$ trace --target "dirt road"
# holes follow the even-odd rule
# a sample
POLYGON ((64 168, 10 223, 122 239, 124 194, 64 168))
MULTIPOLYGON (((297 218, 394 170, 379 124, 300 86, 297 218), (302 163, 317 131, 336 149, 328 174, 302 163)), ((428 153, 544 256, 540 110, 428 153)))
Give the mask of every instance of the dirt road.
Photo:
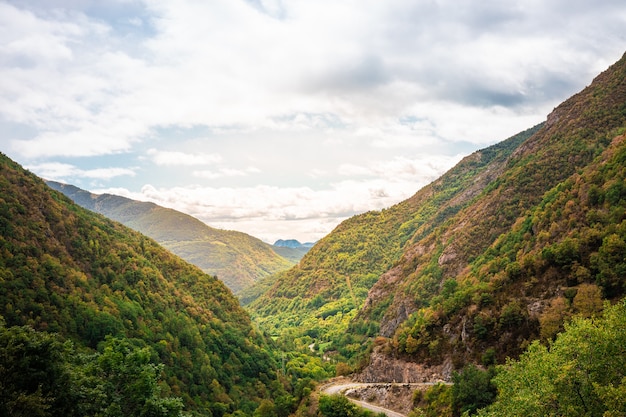
MULTIPOLYGON (((339 394, 345 395, 344 394, 348 389, 360 388, 370 386, 384 385, 382 384, 347 382, 340 382, 338 383, 330 383, 322 387, 320 391, 324 394, 328 395, 339 394)), ((377 413, 384 413, 389 417, 406 417, 406 415, 369 403, 347 397, 350 401, 359 406, 377 413)))

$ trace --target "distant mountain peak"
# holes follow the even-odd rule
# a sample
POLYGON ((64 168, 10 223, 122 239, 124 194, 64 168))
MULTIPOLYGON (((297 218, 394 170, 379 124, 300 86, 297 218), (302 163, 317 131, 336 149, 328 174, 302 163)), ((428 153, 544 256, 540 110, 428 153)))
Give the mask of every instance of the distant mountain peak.
POLYGON ((311 242, 302 243, 295 239, 289 239, 285 240, 281 239, 279 239, 272 245, 278 247, 300 248, 309 248, 311 247, 315 244, 311 242))
POLYGON ((302 245, 298 240, 294 239, 286 239, 288 240, 278 239, 274 244, 274 246, 281 247, 289 247, 294 248, 301 247, 302 245))

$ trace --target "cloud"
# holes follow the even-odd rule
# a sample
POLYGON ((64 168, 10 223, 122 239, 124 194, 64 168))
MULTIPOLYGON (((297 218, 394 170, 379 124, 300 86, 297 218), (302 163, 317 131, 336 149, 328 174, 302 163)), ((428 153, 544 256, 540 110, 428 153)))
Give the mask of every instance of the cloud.
POLYGON ((403 158, 387 161, 371 168, 344 165, 341 169, 348 178, 333 182, 330 187, 317 190, 307 186, 295 187, 280 187, 269 185, 259 185, 251 187, 224 187, 190 186, 162 187, 147 184, 138 192, 117 188, 108 188, 93 191, 99 193, 108 192, 143 201, 149 201, 193 215, 214 227, 244 231, 271 242, 281 237, 290 236, 305 240, 316 240, 322 237, 341 221, 356 214, 371 210, 378 210, 392 205, 414 194, 417 190, 440 175, 461 157, 426 160, 410 160, 403 158), (351 178, 355 173, 364 177, 359 179, 351 178), (278 226, 281 222, 289 224, 287 231, 285 225, 278 226))
POLYGON ((19 154, 29 158, 51 157, 58 156, 81 157, 103 155, 118 153, 130 150, 132 141, 123 136, 121 137, 115 134, 115 129, 112 131, 103 131, 100 129, 92 129, 86 128, 78 131, 54 132, 45 132, 34 139, 26 140, 12 140, 10 144, 10 149, 19 154))
POLYGON ((392 204, 410 195, 471 150, 502 140, 541 121, 554 106, 589 83, 593 77, 622 55, 626 38, 626 9, 621 0, 523 0, 514 2, 463 0, 415 1, 256 0, 213 2, 154 0, 81 1, 59 0, 0 1, 0 129, 6 151, 37 173, 71 181, 89 178, 106 180, 107 187, 187 210, 210 222, 265 236, 288 231, 319 236, 347 215, 392 204))
POLYGON ((193 174, 195 177, 209 179, 214 179, 226 177, 241 177, 262 172, 257 168, 253 167, 249 167, 243 170, 228 168, 220 168, 219 170, 213 171, 208 170, 194 171, 193 174))
POLYGON ((124 176, 136 176, 135 170, 128 168, 120 168, 116 167, 106 168, 99 168, 84 170, 69 164, 53 162, 51 163, 43 163, 38 165, 26 166, 27 169, 38 173, 38 175, 48 180, 62 181, 71 178, 82 178, 108 180, 115 177, 124 176))
MULTIPOLYGON (((301 114, 324 114, 340 125, 376 128, 390 118, 409 113, 418 103, 453 104, 469 107, 502 107, 514 109, 553 103, 578 89, 581 77, 605 50, 622 50, 623 36, 608 37, 594 21, 601 12, 603 25, 617 29, 624 21, 623 6, 608 0, 587 6, 565 7, 559 2, 481 3, 467 0, 458 2, 317 2, 313 5, 303 1, 284 2, 274 1, 207 3, 153 1, 145 4, 139 16, 125 16, 124 21, 150 21, 155 32, 133 44, 123 41, 126 34, 113 24, 122 18, 117 11, 116 21, 87 15, 89 8, 72 12, 36 13, 6 4, 2 5, 3 22, 9 29, 2 58, 11 64, 1 74, 6 82, 2 96, 17 98, 0 103, 0 110, 15 120, 37 124, 44 132, 64 134, 82 130, 76 126, 88 121, 83 134, 101 142, 99 152, 119 152, 119 145, 107 150, 108 139, 99 133, 123 121, 135 121, 137 126, 129 132, 117 132, 118 141, 146 140, 157 126, 183 124, 259 126, 275 127, 276 118, 295 131, 303 121, 285 116, 301 114), (602 39, 602 45, 595 44, 592 39, 602 39)), ((106 8, 90 7, 103 14, 106 8)))
POLYGON ((205 165, 211 165, 221 161, 222 157, 217 154, 195 153, 194 154, 175 151, 160 151, 152 148, 147 151, 148 154, 156 165, 165 166, 182 166, 205 165))
POLYGON ((382 161, 370 166, 362 166, 350 164, 344 164, 339 167, 338 172, 339 175, 350 177, 368 177, 382 179, 388 182, 399 181, 415 181, 430 182, 436 179, 447 169, 462 159, 463 155, 457 155, 450 157, 436 156, 426 156, 416 159, 411 159, 400 156, 388 161, 382 161))

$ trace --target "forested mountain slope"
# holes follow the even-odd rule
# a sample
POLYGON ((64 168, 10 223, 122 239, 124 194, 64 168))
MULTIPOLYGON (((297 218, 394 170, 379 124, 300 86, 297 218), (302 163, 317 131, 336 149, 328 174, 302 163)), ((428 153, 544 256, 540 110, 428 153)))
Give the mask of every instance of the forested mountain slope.
POLYGON ((626 129, 626 57, 597 77, 590 86, 558 106, 548 117, 546 124, 512 154, 504 171, 469 205, 428 235, 415 239, 406 249, 400 262, 383 276, 370 292, 362 317, 381 323, 381 334, 392 338, 391 343, 396 351, 415 361, 439 362, 451 359, 456 365, 469 361, 480 361, 484 350, 492 346, 500 360, 519 354, 529 341, 540 337, 551 338, 562 326, 563 320, 574 314, 591 314, 602 308, 602 299, 614 300, 624 295, 626 277, 626 187, 624 183, 626 168, 624 133, 626 129))
POLYGON ((313 340, 330 349, 338 349, 346 359, 362 350, 364 338, 378 334, 378 323, 372 321, 354 320, 370 289, 382 274, 398 262, 407 243, 418 236, 426 235, 436 226, 443 223, 467 204, 501 173, 511 153, 540 127, 534 127, 494 146, 478 151, 462 160, 457 166, 407 200, 380 212, 367 212, 344 221, 331 233, 317 243, 294 268, 258 282, 264 291, 264 295, 249 305, 255 319, 264 329, 277 336, 284 336, 283 342, 308 345, 313 340), (349 325, 356 330, 350 334, 345 332, 349 325))
POLYGON ((110 336, 125 340, 127 344, 143 349, 151 360, 165 364, 164 393, 182 398, 188 410, 204 415, 221 416, 239 409, 251 415, 262 399, 285 394, 281 384, 275 384, 277 365, 268 350, 266 342, 252 327, 249 317, 222 282, 175 256, 152 240, 118 223, 80 207, 0 153, 0 328, 27 325, 41 332, 54 332, 75 342, 80 349, 96 349, 110 336))
POLYGON ((276 253, 272 246, 256 238, 241 232, 216 229, 189 215, 148 202, 142 202, 110 194, 97 195, 73 186, 48 180, 48 186, 62 192, 83 207, 106 216, 151 237, 178 256, 199 267, 207 274, 218 276, 233 292, 238 292, 264 277, 289 268, 297 261, 291 260, 276 253))
POLYGON ((518 354, 532 339, 552 337, 561 328, 563 321, 575 314, 592 314, 604 300, 623 296, 626 261, 624 161, 624 142, 622 138, 626 124, 626 61, 624 57, 583 90, 556 108, 543 124, 465 158, 456 167, 406 201, 381 212, 371 212, 347 220, 315 246, 297 267, 277 275, 275 285, 249 306, 264 329, 302 343, 314 341, 327 350, 338 350, 340 360, 346 360, 362 349, 364 337, 385 336, 388 342, 378 341, 378 352, 418 363, 445 364, 450 371, 469 361, 480 362, 486 350, 498 360, 518 354))

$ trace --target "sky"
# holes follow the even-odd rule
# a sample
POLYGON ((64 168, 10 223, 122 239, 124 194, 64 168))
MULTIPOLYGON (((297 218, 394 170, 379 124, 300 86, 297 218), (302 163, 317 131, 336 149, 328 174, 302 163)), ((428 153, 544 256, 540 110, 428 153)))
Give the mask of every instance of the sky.
POLYGON ((589 84, 595 76, 620 58, 626 49, 626 2, 620 0, 22 0, 0 0, 0 151, 43 178, 68 183, 96 193, 108 192, 181 210, 216 228, 242 231, 271 243, 280 238, 311 242, 322 238, 343 220, 358 213, 389 207, 407 198, 448 170, 465 156, 540 123, 554 107, 589 84))

